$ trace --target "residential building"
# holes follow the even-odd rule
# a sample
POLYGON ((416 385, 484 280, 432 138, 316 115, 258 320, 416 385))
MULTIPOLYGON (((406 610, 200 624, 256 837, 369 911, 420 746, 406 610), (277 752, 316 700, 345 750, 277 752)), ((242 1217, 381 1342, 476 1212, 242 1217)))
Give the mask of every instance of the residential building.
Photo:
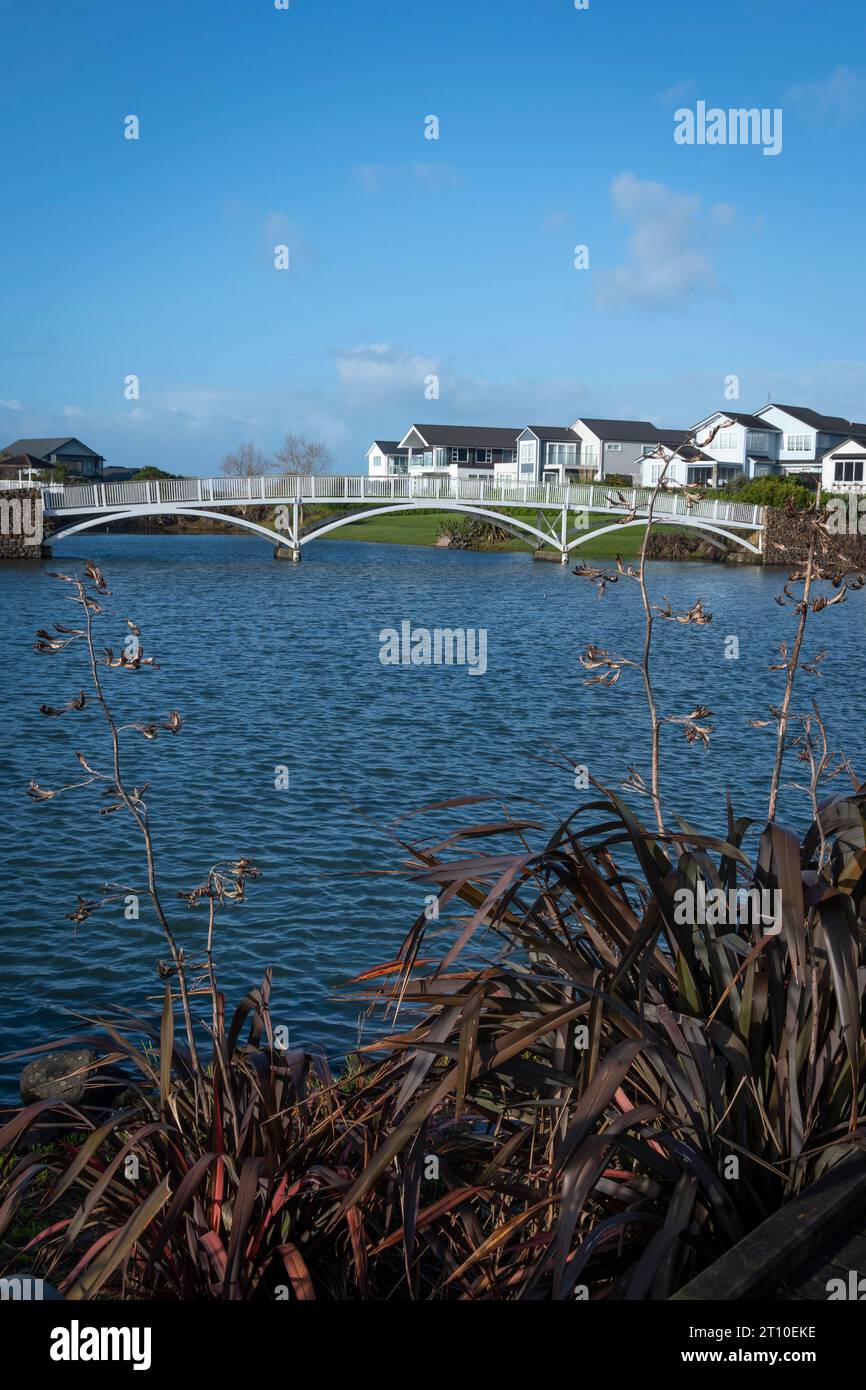
POLYGON ((827 451, 853 437, 866 436, 866 424, 846 420, 841 417, 824 415, 805 407, 769 404, 755 413, 779 430, 782 436, 778 456, 781 471, 787 474, 807 473, 814 474, 818 471, 817 461, 827 451))
POLYGON ((822 489, 838 495, 845 492, 866 490, 866 430, 860 437, 850 436, 837 445, 830 447, 817 461, 821 471, 822 489))
POLYGON ((580 418, 572 426, 530 425, 521 430, 470 426, 413 424, 400 441, 375 440, 367 452, 368 475, 380 477, 407 472, 414 476, 451 476, 455 478, 492 479, 502 483, 551 481, 561 483, 601 479, 613 473, 639 480, 642 457, 656 452, 662 442, 678 443, 687 435, 685 430, 661 430, 650 422, 580 418))
POLYGON ((580 441, 568 427, 532 425, 527 427, 517 437, 517 463, 500 463, 494 466, 497 482, 524 482, 547 481, 562 483, 580 480, 580 441))
POLYGON ((646 420, 621 420, 581 417, 570 426, 581 441, 580 456, 580 468, 584 478, 601 480, 613 473, 632 478, 636 483, 640 480, 643 460, 657 453, 663 436, 678 443, 687 437, 687 431, 663 430, 646 420))
POLYGON ((390 476, 407 473, 408 465, 408 450, 400 448, 397 441, 381 440, 375 440, 367 451, 368 469, 369 476, 390 476))
POLYGON ((74 437, 19 439, 8 445, 3 452, 12 456, 26 455, 32 460, 34 469, 52 470, 62 466, 69 475, 89 480, 102 478, 104 458, 74 437))
POLYGON ((465 426, 412 424, 397 446, 399 451, 406 451, 408 473, 413 476, 447 477, 463 479, 493 480, 496 466, 516 467, 518 429, 465 426))

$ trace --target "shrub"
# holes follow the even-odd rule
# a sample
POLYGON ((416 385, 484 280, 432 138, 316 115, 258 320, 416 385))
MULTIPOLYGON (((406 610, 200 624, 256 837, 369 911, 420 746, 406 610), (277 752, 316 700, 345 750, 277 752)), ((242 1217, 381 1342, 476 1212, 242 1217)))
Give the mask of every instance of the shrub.
POLYGON ((815 492, 794 479, 769 476, 748 480, 744 473, 722 488, 708 490, 707 496, 724 500, 735 500, 754 505, 778 508, 786 506, 789 502, 802 511, 815 506, 815 492))

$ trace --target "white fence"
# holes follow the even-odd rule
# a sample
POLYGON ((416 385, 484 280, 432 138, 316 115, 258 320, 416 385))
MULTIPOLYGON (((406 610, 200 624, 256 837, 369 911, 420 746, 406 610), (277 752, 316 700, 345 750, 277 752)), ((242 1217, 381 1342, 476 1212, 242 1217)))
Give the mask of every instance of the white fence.
MULTIPOLYGON (((461 480, 400 475, 388 477, 268 475, 259 477, 200 479, 175 479, 46 487, 43 492, 46 513, 75 512, 147 511, 165 506, 258 505, 292 504, 296 501, 335 503, 409 501, 421 503, 460 502, 494 506, 581 510, 616 513, 646 513, 652 489, 622 489, 591 483, 563 485, 547 483, 505 484, 484 480, 461 480)), ((763 508, 749 504, 711 500, 689 503, 681 492, 660 492, 655 500, 655 515, 660 519, 693 518, 753 529, 761 527, 763 508)))

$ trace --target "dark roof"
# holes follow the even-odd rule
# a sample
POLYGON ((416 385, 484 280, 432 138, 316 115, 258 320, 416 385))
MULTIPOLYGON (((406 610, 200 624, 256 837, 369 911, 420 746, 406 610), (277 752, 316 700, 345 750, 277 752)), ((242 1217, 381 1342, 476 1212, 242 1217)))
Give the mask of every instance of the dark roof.
POLYGON ((404 450, 400 450, 398 441, 375 439, 372 444, 379 448, 381 452, 387 454, 404 453, 408 451, 404 450))
POLYGON ((689 463, 695 463, 706 462, 714 465, 717 461, 695 445, 685 445, 678 450, 678 456, 689 463))
POLYGON ((832 433, 847 433, 853 429, 858 430, 862 429, 866 430, 866 426, 861 426, 837 416, 829 416, 804 407, 784 405, 774 402, 763 409, 768 409, 772 406, 793 416, 817 431, 832 433))
POLYGON ((578 437, 572 429, 567 427, 531 425, 526 427, 542 441, 559 442, 578 442, 578 437))
POLYGON ((53 438, 42 438, 20 439, 7 446, 6 450, 11 453, 30 454, 38 458, 43 459, 67 444, 74 443, 79 444, 90 454, 97 458, 102 458, 76 437, 57 437, 53 438))
POLYGON ((124 481, 129 479, 135 475, 139 470, 137 468, 117 466, 113 466, 103 470, 102 481, 106 482, 115 481, 124 481))
POLYGON ((6 458, 0 459, 0 464, 5 469, 23 470, 30 468, 42 470, 45 466, 41 459, 33 455, 25 453, 18 453, 6 458))
POLYGON ((678 447, 686 441, 690 439, 693 432, 691 429, 685 428, 681 429, 657 429, 657 442, 670 446, 678 447))
POLYGON ((429 424, 413 424, 407 434, 415 430, 432 446, 504 448, 515 449, 518 436, 523 430, 517 429, 429 424))
POLYGON ((648 421, 633 421, 580 417, 580 422, 586 426, 602 440, 630 442, 648 442, 659 439, 659 429, 648 421))
MULTIPOLYGON (((865 427, 862 434, 850 434, 839 444, 832 446, 819 455, 815 462, 818 463, 831 456, 840 454, 840 450, 848 443, 853 442, 859 445, 861 448, 866 449, 866 429, 865 427)), ((839 455, 842 457, 856 457, 853 455, 839 455)))
POLYGON ((716 413, 724 416, 744 426, 748 429, 780 433, 782 432, 775 426, 758 416, 746 413, 734 412, 726 410, 721 410, 716 413))

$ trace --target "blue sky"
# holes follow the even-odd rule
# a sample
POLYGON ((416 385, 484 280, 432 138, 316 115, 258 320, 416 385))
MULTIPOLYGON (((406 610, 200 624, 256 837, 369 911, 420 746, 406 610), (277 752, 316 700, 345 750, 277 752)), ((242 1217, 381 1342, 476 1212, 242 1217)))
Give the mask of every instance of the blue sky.
POLYGON ((568 423, 578 415, 629 415, 685 427, 723 404, 725 377, 740 377, 742 411, 773 399, 866 418, 864 279, 866 76, 863 3, 744 0, 686 5, 679 0, 594 0, 580 12, 571 0, 292 0, 286 12, 267 0, 150 0, 137 4, 0 1, 5 64, 0 96, 5 208, 0 228, 0 446, 20 436, 76 434, 115 464, 211 475, 228 449, 247 439, 270 455, 290 429, 328 442, 340 471, 361 471, 371 438, 399 436, 412 420, 484 424, 568 423), (783 109, 783 151, 775 158, 752 146, 678 146, 673 139, 675 109, 698 103, 783 109), (140 140, 124 140, 124 117, 139 116, 140 140), (290 246, 290 269, 274 269, 275 245, 290 246), (589 246, 590 269, 574 269, 575 245, 589 246), (124 378, 140 377, 140 399, 124 399, 124 378), (439 140, 424 139, 426 116, 439 118, 439 140), (439 400, 425 399, 425 378, 439 377, 439 400))

